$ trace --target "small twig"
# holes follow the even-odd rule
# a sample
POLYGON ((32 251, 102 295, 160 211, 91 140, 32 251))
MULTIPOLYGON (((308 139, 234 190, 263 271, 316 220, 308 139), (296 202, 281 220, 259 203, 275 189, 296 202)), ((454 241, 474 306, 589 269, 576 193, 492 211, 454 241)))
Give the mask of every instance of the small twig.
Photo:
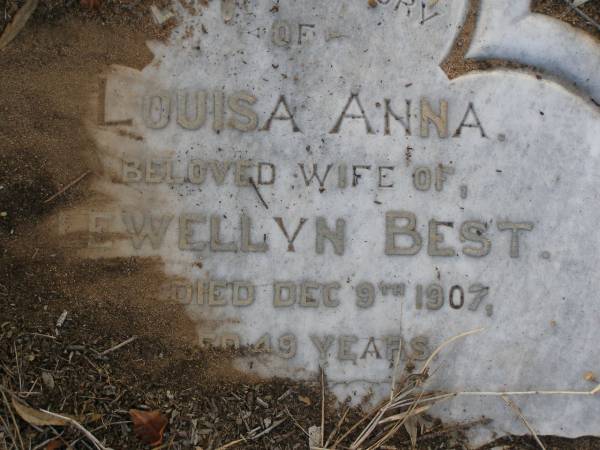
POLYGON ((286 398, 288 396, 292 393, 292 389, 289 389, 279 397, 277 398, 277 402, 279 402, 286 398))
POLYGON ((430 409, 432 405, 428 405, 417 408, 413 411, 408 410, 407 412, 395 415, 390 416, 382 419, 378 422, 378 426, 379 425, 401 420, 411 415, 415 415, 420 414, 430 409))
POLYGON ((242 439, 235 440, 228 443, 224 445, 217 448, 216 450, 224 450, 226 449, 234 446, 241 443, 246 442, 246 439, 244 438, 240 438, 242 439))
POLYGON ((252 177, 250 177, 249 180, 250 184, 251 184, 260 200, 264 207, 268 210, 269 208, 263 197, 258 189, 258 187, 252 177))
POLYGON ((393 368, 391 384, 390 395, 390 401, 392 400, 394 395, 396 384, 396 376, 400 361, 400 355, 403 350, 402 348, 399 348, 395 359, 393 368))
POLYGON ((325 448, 327 448, 332 439, 333 439, 339 430, 345 419, 351 407, 347 407, 345 411, 333 430, 332 431, 329 436, 324 445, 325 448))
MULTIPOLYGON (((439 354, 443 348, 460 338, 482 331, 483 327, 475 330, 462 333, 442 342, 425 362, 419 374, 413 376, 408 378, 406 382, 410 381, 406 388, 396 394, 395 395, 393 386, 389 400, 382 405, 366 427, 352 443, 349 449, 355 449, 360 447, 371 435, 383 419, 384 415, 392 408, 403 402, 413 391, 420 387, 427 378, 428 370, 429 366, 437 354, 439 354)), ((416 414, 415 411, 425 393, 422 388, 415 400, 413 397, 408 404, 408 410, 403 414, 396 416, 399 419, 383 437, 377 440, 375 444, 368 447, 369 449, 380 448, 409 418, 416 414)))
POLYGON ((0 50, 7 46, 18 34, 23 28, 37 7, 38 3, 38 0, 28 0, 15 15, 12 20, 0 35, 0 50))
POLYGON ((386 442, 405 424, 409 417, 416 415, 417 406, 420 402, 424 394, 424 391, 421 391, 417 399, 412 404, 401 419, 380 439, 373 445, 368 448, 368 450, 374 450, 380 448, 386 442))
POLYGON ((321 367, 321 421, 320 438, 320 442, 321 446, 324 446, 325 418, 325 392, 324 373, 324 369, 325 368, 321 367))
POLYGON ((42 409, 41 411, 55 417, 63 420, 71 424, 81 431, 97 448, 99 450, 109 450, 108 448, 103 446, 101 442, 94 436, 84 427, 80 423, 75 420, 71 418, 42 409))
POLYGON ((536 433, 526 419, 522 413, 519 407, 507 397, 503 394, 502 398, 508 406, 510 406, 521 419, 527 428, 531 433, 538 444, 542 450, 546 450, 546 448, 542 442, 541 442, 536 433))
POLYGON ((348 430, 338 439, 337 439, 333 445, 333 448, 336 448, 338 444, 339 444, 353 431, 363 422, 372 416, 377 412, 377 409, 375 409, 366 415, 358 421, 348 430))
POLYGON ((110 348, 100 353, 101 357, 116 350, 132 342, 137 339, 137 336, 134 336, 130 338, 113 347, 110 348))
MULTIPOLYGON (((14 414, 12 408, 9 403, 3 388, 1 391, 4 403, 5 403, 6 408, 9 412, 11 418, 14 424, 16 436, 17 436, 22 448, 24 449, 25 447, 23 444, 22 438, 20 433, 19 426, 17 422, 14 414)), ((16 446, 16 442, 15 440, 15 444, 16 446)))
POLYGON ((248 440, 256 440, 265 435, 269 433, 274 429, 283 423, 286 419, 285 418, 276 422, 272 425, 260 433, 259 433, 248 440))
POLYGON ((37 394, 39 393, 34 393, 33 390, 37 384, 39 380, 39 378, 35 378, 34 382, 28 392, 18 392, 19 396, 26 397, 28 397, 33 394, 37 394))
POLYGON ((88 175, 91 173, 91 170, 88 170, 67 185, 56 193, 44 201, 43 203, 48 203, 64 193, 82 180, 88 175))
POLYGON ((269 433, 274 429, 286 421, 285 418, 274 423, 269 427, 256 435, 251 437, 242 437, 239 439, 230 442, 224 445, 217 448, 216 450, 223 450, 245 442, 256 440, 265 435, 269 433))
POLYGON ((575 11, 576 15, 577 14, 584 19, 589 23, 594 26, 600 31, 600 23, 597 22, 591 17, 585 13, 580 9, 576 6, 572 4, 573 3, 569 0, 563 0, 571 9, 575 11))
POLYGON ((516 396, 541 395, 562 395, 581 396, 596 395, 600 393, 600 385, 591 391, 570 391, 566 390, 546 391, 538 390, 540 391, 466 391, 453 393, 453 395, 487 396, 507 396, 505 395, 516 396))
MULTIPOLYGON (((106 428, 122 424, 131 424, 132 422, 133 421, 123 420, 125 421, 111 422, 113 423, 104 424, 91 430, 92 434, 93 433, 106 428)), ((70 443, 69 445, 74 448, 75 444, 85 438, 83 437, 79 437, 70 443)))
POLYGON ((34 446, 32 450, 36 450, 40 449, 44 447, 51 442, 61 438, 62 436, 62 434, 61 434, 57 436, 54 436, 37 445, 35 448, 34 446))
POLYGON ((379 421, 391 406, 391 400, 382 405, 376 410, 377 412, 368 424, 366 428, 361 432, 349 448, 354 449, 358 448, 369 436, 376 427, 379 421))
POLYGON ((484 330, 484 328, 479 328, 467 332, 461 333, 445 341, 440 345, 436 349, 429 357, 426 361, 421 371, 422 374, 424 374, 431 362, 440 351, 445 347, 456 340, 474 334, 478 333, 484 330))
POLYGON ((296 426, 307 436, 309 436, 309 434, 297 421, 293 415, 292 415, 287 407, 287 405, 284 409, 286 412, 290 417, 296 426))
MULTIPOLYGON (((10 427, 5 421, 1 414, 0 417, 0 423, 2 423, 8 434, 12 442, 12 445, 14 445, 14 447, 18 448, 18 443, 15 437, 10 429, 10 427)), ((5 446, 5 448, 9 448, 7 447, 5 446)))
POLYGON ((18 353, 15 342, 13 342, 13 346, 15 354, 15 358, 16 366, 18 377, 19 387, 19 391, 23 390, 22 389, 22 379, 21 375, 20 366, 18 358, 18 353))
POLYGON ((56 340, 56 337, 54 336, 38 333, 26 333, 33 336, 37 336, 51 339, 56 340))

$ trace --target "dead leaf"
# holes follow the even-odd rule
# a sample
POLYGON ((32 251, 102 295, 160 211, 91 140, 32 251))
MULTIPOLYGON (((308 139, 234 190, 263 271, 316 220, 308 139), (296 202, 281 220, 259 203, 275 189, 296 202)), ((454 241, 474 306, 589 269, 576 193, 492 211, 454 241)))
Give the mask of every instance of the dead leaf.
POLYGON ((28 0, 15 15, 10 23, 6 27, 0 38, 0 50, 7 46, 17 35, 21 31, 36 8, 38 4, 38 0, 28 0))
POLYGON ((142 442, 151 446, 157 446, 162 443, 164 432, 168 421, 158 410, 149 411, 145 411, 130 409, 129 413, 133 422, 135 434, 142 442))
POLYGON ((369 7, 373 8, 377 6, 378 5, 378 1, 376 0, 368 0, 368 3, 369 7))
POLYGON ((14 397, 12 399, 12 404, 15 410, 21 418, 30 424, 38 426, 65 426, 69 422, 38 410, 32 408, 23 404, 14 397))
MULTIPOLYGON (((51 425, 56 426, 63 426, 69 424, 68 420, 58 418, 43 411, 32 408, 13 397, 12 402, 14 408, 20 417, 27 422, 33 425, 40 426, 47 426, 51 425)), ((69 414, 61 413, 60 415, 68 419, 83 423, 94 423, 102 419, 102 415, 97 413, 89 413, 83 416, 74 416, 69 414)))
POLYGON ((60 449, 63 445, 61 440, 57 438, 51 441, 46 445, 45 450, 55 450, 60 449))
POLYGON ((417 438, 417 422, 414 417, 409 417, 405 419, 405 421, 404 426, 406 430, 410 437, 411 443, 411 447, 413 450, 416 448, 417 438))
POLYGON ((298 400, 302 402, 308 406, 310 406, 312 402, 311 402, 310 398, 303 396, 299 395, 298 398, 298 400))

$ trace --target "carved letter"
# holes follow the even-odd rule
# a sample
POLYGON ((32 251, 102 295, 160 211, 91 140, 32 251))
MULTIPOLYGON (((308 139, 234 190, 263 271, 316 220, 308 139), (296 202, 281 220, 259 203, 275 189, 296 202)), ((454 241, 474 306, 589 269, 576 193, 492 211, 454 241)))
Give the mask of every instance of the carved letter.
POLYGON ((177 96, 177 105, 178 109, 177 116, 177 123, 186 129, 194 130, 198 129, 204 125, 206 118, 206 101, 207 97, 205 91, 198 91, 194 93, 183 90, 179 90, 177 96), (192 113, 191 116, 187 116, 191 109, 192 113), (190 96, 193 99, 190 103, 190 96))
POLYGON ((233 282, 232 297, 232 304, 235 306, 246 306, 250 305, 254 302, 255 298, 255 287, 249 282, 233 282), (245 291, 245 298, 240 295, 241 291, 245 291))
POLYGON ((273 303, 275 307, 288 307, 294 305, 296 301, 296 285, 291 282, 275 282, 273 287, 274 291, 274 298, 273 303), (283 299, 282 292, 285 290, 287 293, 287 297, 283 299))
POLYGON ((133 247, 137 250, 141 248, 145 239, 148 238, 150 241, 153 249, 158 249, 163 242, 164 236, 173 217, 169 215, 163 216, 158 216, 159 224, 156 228, 156 218, 148 214, 143 214, 142 222, 141 226, 137 221, 133 213, 124 212, 122 216, 123 221, 132 240, 133 247))
POLYGON ((345 248, 345 220, 340 218, 336 220, 336 226, 335 231, 330 230, 327 225, 327 220, 323 217, 318 217, 316 221, 316 254, 323 254, 325 250, 325 239, 329 240, 333 246, 336 255, 343 255, 345 248))
POLYGON ((214 97, 213 122, 213 130, 219 134, 224 128, 225 124, 225 93, 221 91, 217 92, 214 92, 213 99, 214 97))
POLYGON ((313 163, 313 169, 310 175, 310 178, 307 177, 303 163, 299 163, 301 170, 306 186, 309 186, 314 178, 316 178, 319 184, 321 192, 325 191, 324 184, 329 173, 333 165, 331 164, 327 165, 325 172, 322 179, 318 173, 318 165, 313 163))
POLYGON ((162 93, 160 94, 144 96, 143 101, 143 114, 142 114, 144 123, 150 128, 155 129, 160 129, 166 127, 170 118, 170 97, 168 93, 162 93))
POLYGON ((421 236, 416 230, 416 217, 413 213, 405 211, 390 211, 386 213, 386 224, 385 255, 414 255, 418 253, 422 245, 422 240, 421 236), (413 244, 409 247, 398 247, 396 244, 396 235, 404 235, 409 236, 413 244), (395 222, 399 219, 404 219, 408 221, 407 225, 400 226, 395 222))
POLYGON ((343 361, 346 360, 356 362, 357 354, 353 353, 351 349, 352 344, 358 342, 358 337, 352 335, 347 336, 340 336, 338 340, 338 359, 343 361))
POLYGON ((269 118, 265 124, 261 129, 261 131, 269 131, 273 120, 290 120, 291 122, 293 132, 301 132, 295 121, 293 114, 291 113, 286 101, 284 95, 281 95, 274 109, 269 118), (287 115, 278 114, 279 108, 282 104, 284 109, 287 115))
POLYGON ((340 131, 342 124, 344 118, 355 119, 363 119, 365 123, 366 131, 369 134, 375 134, 366 116, 363 108, 358 97, 358 93, 352 93, 340 116, 338 120, 334 126, 329 133, 332 134, 336 134, 340 131), (360 111, 361 115, 355 114, 346 114, 351 105, 353 101, 355 101, 360 111))
POLYGON ((256 97, 246 92, 242 91, 240 92, 236 92, 228 98, 228 105, 230 110, 246 119, 245 121, 240 121, 233 117, 228 120, 228 126, 243 132, 253 131, 257 128, 258 122, 258 117, 255 111, 245 105, 246 104, 252 105, 257 101, 256 97))
POLYGON ((220 186, 224 183, 226 176, 232 163, 231 161, 226 161, 222 162, 214 160, 208 163, 212 174, 215 181, 216 185, 220 186))
POLYGON ((210 249, 215 252, 237 252, 237 246, 235 242, 223 243, 221 240, 220 235, 221 217, 217 215, 211 216, 210 227, 211 240, 210 241, 210 249))
POLYGON ((468 107, 462 120, 459 126, 452 137, 460 137, 463 127, 474 128, 479 128, 481 135, 481 137, 485 138, 487 137, 479 119, 474 109, 473 103, 469 103, 468 107), (470 113, 473 117, 475 122, 466 123, 470 113))
POLYGON ((381 359, 381 356, 377 348, 374 337, 369 337, 369 340, 365 349, 360 358, 362 359, 366 359, 366 355, 368 354, 377 358, 375 359, 381 359), (370 349, 371 345, 373 347, 371 351, 370 349))
POLYGON ((434 113, 427 99, 423 98, 421 100, 421 114, 420 131, 421 137, 429 137, 429 123, 431 122, 435 125, 439 138, 448 138, 448 103, 445 99, 440 101, 440 112, 439 116, 434 113))
POLYGON ((250 177, 247 175, 246 170, 254 166, 254 162, 247 160, 236 160, 235 177, 235 185, 243 187, 247 187, 251 185, 250 181, 250 177))
POLYGON ((141 164, 140 160, 136 159, 129 160, 123 160, 123 183, 137 182, 142 181, 143 173, 141 168, 141 164))
POLYGON ((519 258, 519 231, 531 231, 534 227, 533 223, 529 222, 516 223, 514 222, 507 221, 505 222, 501 222, 497 224, 499 231, 511 230, 511 238, 510 251, 509 253, 511 258, 519 258))
POLYGON ((210 280, 209 284, 208 297, 208 306, 224 306, 226 303, 226 299, 223 298, 221 294, 222 294, 221 289, 226 289, 227 285, 227 282, 222 280, 210 280))
POLYGON ((491 249, 491 241, 484 236, 487 227, 485 223, 477 221, 466 221, 461 225, 460 236, 461 242, 469 241, 473 242, 477 242, 481 244, 481 247, 468 246, 464 246, 462 250, 465 255, 475 257, 482 257, 488 255, 491 249))
POLYGON ((263 253, 268 250, 268 246, 266 242, 266 235, 263 236, 263 242, 259 243, 251 243, 251 218, 245 215, 241 215, 241 245, 240 247, 241 251, 247 253, 252 252, 263 253))
POLYGON ((288 244, 288 252, 295 252, 294 242, 303 226, 303 225, 309 220, 305 218, 301 218, 299 224, 291 238, 290 237, 281 217, 274 217, 275 222, 276 222, 287 240, 288 244))
POLYGON ((113 219, 113 214, 109 213, 90 211, 88 224, 89 224, 88 230, 89 232, 88 247, 93 248, 111 248, 113 243, 111 239, 98 239, 98 234, 109 233, 111 232, 111 227, 113 219))
POLYGON ((193 230, 190 225, 194 223, 206 223, 207 219, 204 215, 196 214, 182 214, 179 219, 179 250, 191 250, 202 251, 206 246, 206 242, 198 242, 194 243, 190 241, 193 237, 193 230))
POLYGON ((329 349, 333 344, 335 340, 334 336, 330 335, 326 335, 322 341, 317 335, 311 335, 310 338, 313 343, 319 352, 319 359, 322 361, 327 361, 327 353, 329 349))
POLYGON ((190 161, 188 168, 188 178, 191 183, 196 184, 203 184, 206 178, 206 165, 204 161, 200 160, 194 160, 196 159, 190 161))
POLYGON ((453 227, 453 222, 440 222, 433 219, 429 221, 429 229, 428 252, 429 256, 443 256, 447 257, 456 255, 455 249, 451 247, 439 247, 438 244, 444 242, 444 235, 437 231, 439 226, 453 227))
POLYGON ((384 133, 386 135, 391 135, 390 119, 390 115, 397 121, 399 121, 404 127, 406 137, 411 135, 410 123, 411 111, 411 101, 406 99, 406 110, 405 119, 395 114, 391 108, 390 104, 391 100, 386 98, 384 101, 385 107, 385 111, 384 122, 385 120, 384 133))
POLYGON ((339 299, 335 298, 336 299, 332 298, 331 293, 332 290, 339 290, 342 286, 337 282, 332 282, 323 286, 323 304, 328 307, 335 307, 339 306, 339 299))
POLYGON ((305 282, 301 284, 300 294, 300 298, 299 305, 305 307, 318 307, 319 304, 317 299, 313 297, 311 291, 317 290, 321 286, 317 283, 311 282, 305 282))
POLYGON ((418 361, 422 361, 427 359, 431 353, 431 351, 429 348, 429 341, 428 337, 424 336, 418 336, 413 338, 410 342, 410 346, 413 352, 410 356, 411 359, 418 361))
POLYGON ((258 177, 257 184, 260 185, 273 185, 275 181, 276 173, 276 169, 275 165, 271 163, 261 162, 259 163, 258 164, 258 177), (266 167, 270 168, 271 172, 271 178, 268 180, 264 180, 263 177, 263 168, 266 167))

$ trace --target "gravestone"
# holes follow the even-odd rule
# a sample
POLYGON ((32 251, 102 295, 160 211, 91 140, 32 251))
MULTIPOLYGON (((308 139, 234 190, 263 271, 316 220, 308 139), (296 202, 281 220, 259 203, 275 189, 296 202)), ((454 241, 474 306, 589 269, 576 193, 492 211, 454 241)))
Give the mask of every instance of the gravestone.
MULTIPOLYGON (((199 345, 248 350, 236 361, 240 370, 264 375, 314 380, 323 366, 330 387, 341 400, 350 395, 356 403, 371 392, 375 401, 388 394, 395 360, 422 362, 445 340, 466 331, 484 329, 447 347, 435 361, 430 389, 468 393, 436 407, 433 413, 448 422, 492 417, 488 431, 520 434, 528 432, 499 396, 475 395, 479 392, 567 391, 573 394, 532 394, 513 398, 538 433, 571 436, 597 433, 598 396, 582 395, 597 386, 586 372, 600 373, 600 304, 598 206, 600 195, 600 110, 594 100, 600 89, 598 43, 552 18, 529 14, 529 2, 482 1, 469 57, 514 61, 522 66, 467 73, 451 80, 441 67, 467 17, 467 1, 412 2, 402 0, 341 2, 248 0, 235 2, 224 0, 190 10, 174 4, 179 23, 170 41, 149 43, 155 60, 142 71, 116 66, 103 79, 96 99, 100 118, 89 126, 100 147, 104 176, 95 181, 94 189, 109 198, 106 209, 86 212, 85 226, 91 235, 82 252, 90 257, 159 256, 174 281, 165 286, 163 297, 180 304, 197 323, 199 345)), ((68 213, 60 226, 70 227, 68 213)))

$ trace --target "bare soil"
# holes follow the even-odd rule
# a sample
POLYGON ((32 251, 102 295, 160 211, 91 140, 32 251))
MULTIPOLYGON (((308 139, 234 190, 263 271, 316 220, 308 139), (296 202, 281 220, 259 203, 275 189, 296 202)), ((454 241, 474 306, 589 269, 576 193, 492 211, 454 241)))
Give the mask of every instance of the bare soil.
POLYGON ((531 8, 534 12, 548 15, 557 19, 565 22, 588 33, 595 38, 600 39, 600 28, 596 25, 600 23, 600 2, 597 0, 590 0, 578 8, 585 16, 578 14, 576 10, 566 3, 565 0, 533 0, 531 8), (586 16, 593 20, 595 24, 585 18, 586 16))
MULTIPOLYGON (((22 448, 93 448, 73 427, 34 427, 14 415, 9 396, 15 395, 33 407, 80 416, 97 413, 96 419, 83 425, 113 449, 138 449, 144 447, 134 435, 128 409, 160 410, 169 420, 164 449, 214 449, 241 438, 255 428, 265 432, 262 437, 230 448, 307 449, 306 429, 321 422, 321 382, 301 383, 279 379, 263 380, 247 376, 231 367, 229 355, 198 348, 194 325, 176 306, 163 304, 155 295, 165 278, 160 260, 136 258, 121 258, 90 261, 76 257, 47 223, 60 209, 91 201, 87 189, 93 176, 102 170, 97 161, 95 146, 83 122, 89 115, 88 96, 98 90, 99 77, 112 63, 142 68, 152 60, 145 40, 167 37, 173 23, 158 28, 148 14, 149 1, 102 1, 90 9, 73 0, 43 0, 19 37, 0 53, 0 292, 0 448, 15 448, 11 442, 22 442, 22 448), (87 178, 51 201, 46 201, 73 180, 88 172, 87 178), (134 336, 138 338, 117 350, 103 353, 134 336), (270 426, 285 418, 276 428, 270 426)), ((430 418, 430 427, 420 434, 418 449, 464 449, 464 425, 443 424, 430 418)), ((459 57, 468 43, 478 1, 473 0, 473 10, 458 43, 457 59, 445 63, 450 75, 480 67, 459 57)), ((548 449, 600 449, 600 440, 589 438, 571 440, 541 436, 548 449)), ((597 33, 571 14, 564 15, 561 1, 536 1, 535 10, 557 16, 589 32, 597 33)), ((326 436, 333 431, 346 408, 326 396, 326 436)), ((499 444, 512 448, 533 449, 538 447, 532 437, 509 437, 481 449, 490 449, 499 444)), ((0 1, 0 33, 25 1, 0 1)), ((359 408, 352 408, 338 431, 338 437, 366 414, 359 408)), ((410 448, 410 438, 404 430, 390 442, 391 448, 410 448)), ((600 17, 600 2, 593 0, 583 10, 596 18, 600 17)))
MULTIPOLYGON (((467 17, 455 42, 454 48, 443 63, 442 67, 450 79, 460 76, 472 71, 483 71, 497 68, 520 69, 526 69, 532 72, 541 73, 535 68, 510 61, 493 59, 481 60, 467 59, 466 55, 475 29, 477 14, 479 10, 480 0, 470 0, 467 17)), ((594 38, 600 40, 600 0, 591 0, 577 9, 596 23, 593 23, 578 13, 564 0, 532 0, 531 9, 534 12, 547 15, 586 32, 594 38)))

